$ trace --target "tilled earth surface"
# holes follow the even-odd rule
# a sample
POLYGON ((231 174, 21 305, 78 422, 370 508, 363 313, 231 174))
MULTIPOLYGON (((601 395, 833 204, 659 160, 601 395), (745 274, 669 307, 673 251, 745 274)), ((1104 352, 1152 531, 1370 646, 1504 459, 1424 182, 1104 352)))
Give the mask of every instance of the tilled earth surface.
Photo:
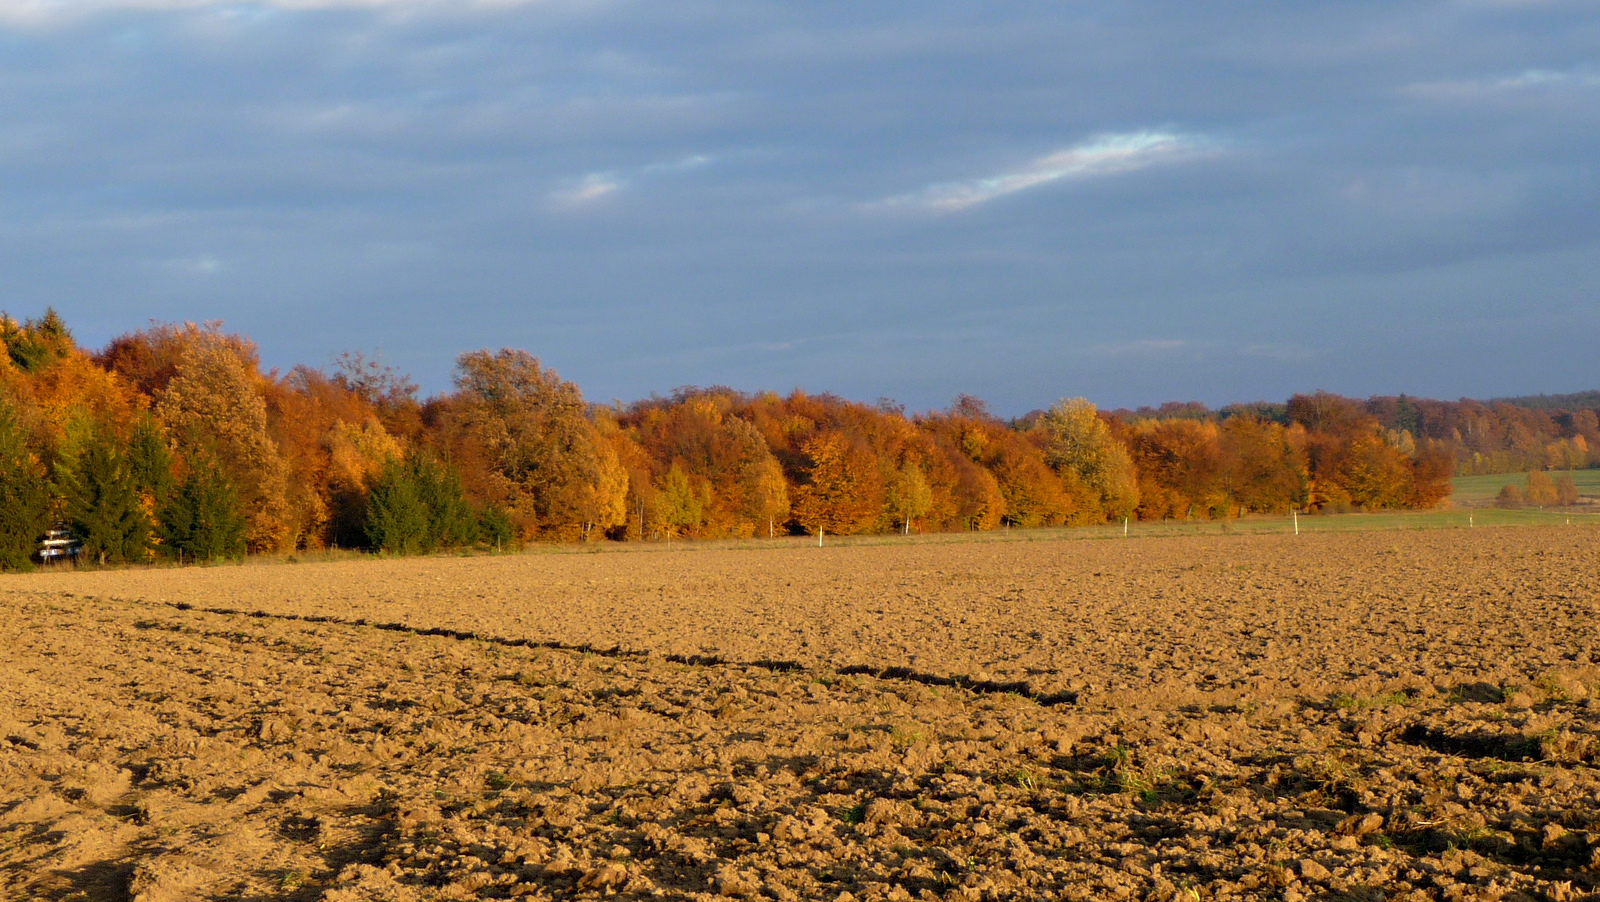
POLYGON ((836 548, 684 549, 17 576, 0 580, 0 898, 59 900, 616 898, 885 899, 1600 899, 1600 535, 1579 527, 1334 535, 887 544, 836 548))

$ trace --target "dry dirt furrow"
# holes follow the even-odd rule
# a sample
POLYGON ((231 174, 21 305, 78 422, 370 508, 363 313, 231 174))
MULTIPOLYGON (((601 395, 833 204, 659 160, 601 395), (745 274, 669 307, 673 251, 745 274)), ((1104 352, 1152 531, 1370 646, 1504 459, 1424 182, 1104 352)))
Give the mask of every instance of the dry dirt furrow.
POLYGON ((1253 536, 1095 541, 931 543, 858 547, 551 554, 106 573, 44 574, 8 579, 0 591, 47 591, 447 629, 509 639, 742 660, 787 660, 818 667, 894 668, 978 681, 1025 682, 1039 693, 1077 693, 1112 704, 1157 696, 1175 703, 1224 703, 1267 695, 1323 695, 1343 689, 1411 688, 1432 683, 1529 680, 1555 668, 1600 662, 1600 543, 1591 529, 1553 528, 1293 536, 1253 536))

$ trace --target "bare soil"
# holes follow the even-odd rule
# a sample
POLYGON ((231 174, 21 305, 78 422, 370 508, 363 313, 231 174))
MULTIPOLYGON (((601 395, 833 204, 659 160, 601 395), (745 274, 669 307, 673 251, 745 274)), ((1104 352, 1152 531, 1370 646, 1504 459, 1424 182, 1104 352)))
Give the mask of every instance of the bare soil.
POLYGON ((1277 536, 672 549, 13 576, 0 580, 0 898, 59 900, 415 900, 501 898, 1032 899, 1600 899, 1600 533, 1585 527, 1277 536))

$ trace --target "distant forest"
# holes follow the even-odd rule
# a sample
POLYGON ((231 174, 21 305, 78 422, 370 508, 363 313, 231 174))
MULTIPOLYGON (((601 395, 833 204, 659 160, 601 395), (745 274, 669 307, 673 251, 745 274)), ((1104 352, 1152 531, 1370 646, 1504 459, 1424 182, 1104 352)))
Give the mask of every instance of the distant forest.
POLYGON ((158 324, 119 336, 101 349, 81 349, 57 314, 22 321, 0 315, 0 568, 27 568, 48 530, 69 534, 84 559, 103 563, 213 559, 253 553, 349 546, 402 554, 473 545, 503 548, 535 540, 570 542, 976 530, 1147 520, 1232 518, 1246 514, 1434 507, 1447 501, 1451 476, 1596 466, 1600 393, 1486 402, 1443 402, 1399 396, 1356 400, 1321 392, 1213 411, 1193 402, 1105 412, 1079 397, 1010 421, 994 416, 978 398, 959 396, 948 409, 911 414, 889 402, 870 405, 805 392, 748 394, 721 387, 687 388, 625 405, 590 405, 575 386, 521 350, 473 351, 459 356, 452 392, 424 399, 405 375, 361 354, 345 354, 331 367, 262 372, 255 344, 214 324, 158 324))

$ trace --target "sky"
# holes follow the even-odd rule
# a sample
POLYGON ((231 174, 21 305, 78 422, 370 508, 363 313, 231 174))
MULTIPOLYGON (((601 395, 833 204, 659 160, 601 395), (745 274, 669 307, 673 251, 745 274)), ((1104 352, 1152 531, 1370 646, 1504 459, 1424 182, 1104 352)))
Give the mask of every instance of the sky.
POLYGON ((1600 2, 1581 0, 1270 2, 788 2, 708 0, 0 0, 0 307, 23 319, 53 306, 89 347, 150 323, 218 320, 258 342, 266 366, 328 365, 341 350, 376 354, 433 393, 449 390, 456 356, 479 348, 525 348, 597 401, 631 401, 686 385, 821 392, 933 410, 968 392, 1012 416, 1078 395, 1109 408, 1197 400, 1216 406, 1317 390, 1451 398, 1564 392, 1600 388, 1600 2))

